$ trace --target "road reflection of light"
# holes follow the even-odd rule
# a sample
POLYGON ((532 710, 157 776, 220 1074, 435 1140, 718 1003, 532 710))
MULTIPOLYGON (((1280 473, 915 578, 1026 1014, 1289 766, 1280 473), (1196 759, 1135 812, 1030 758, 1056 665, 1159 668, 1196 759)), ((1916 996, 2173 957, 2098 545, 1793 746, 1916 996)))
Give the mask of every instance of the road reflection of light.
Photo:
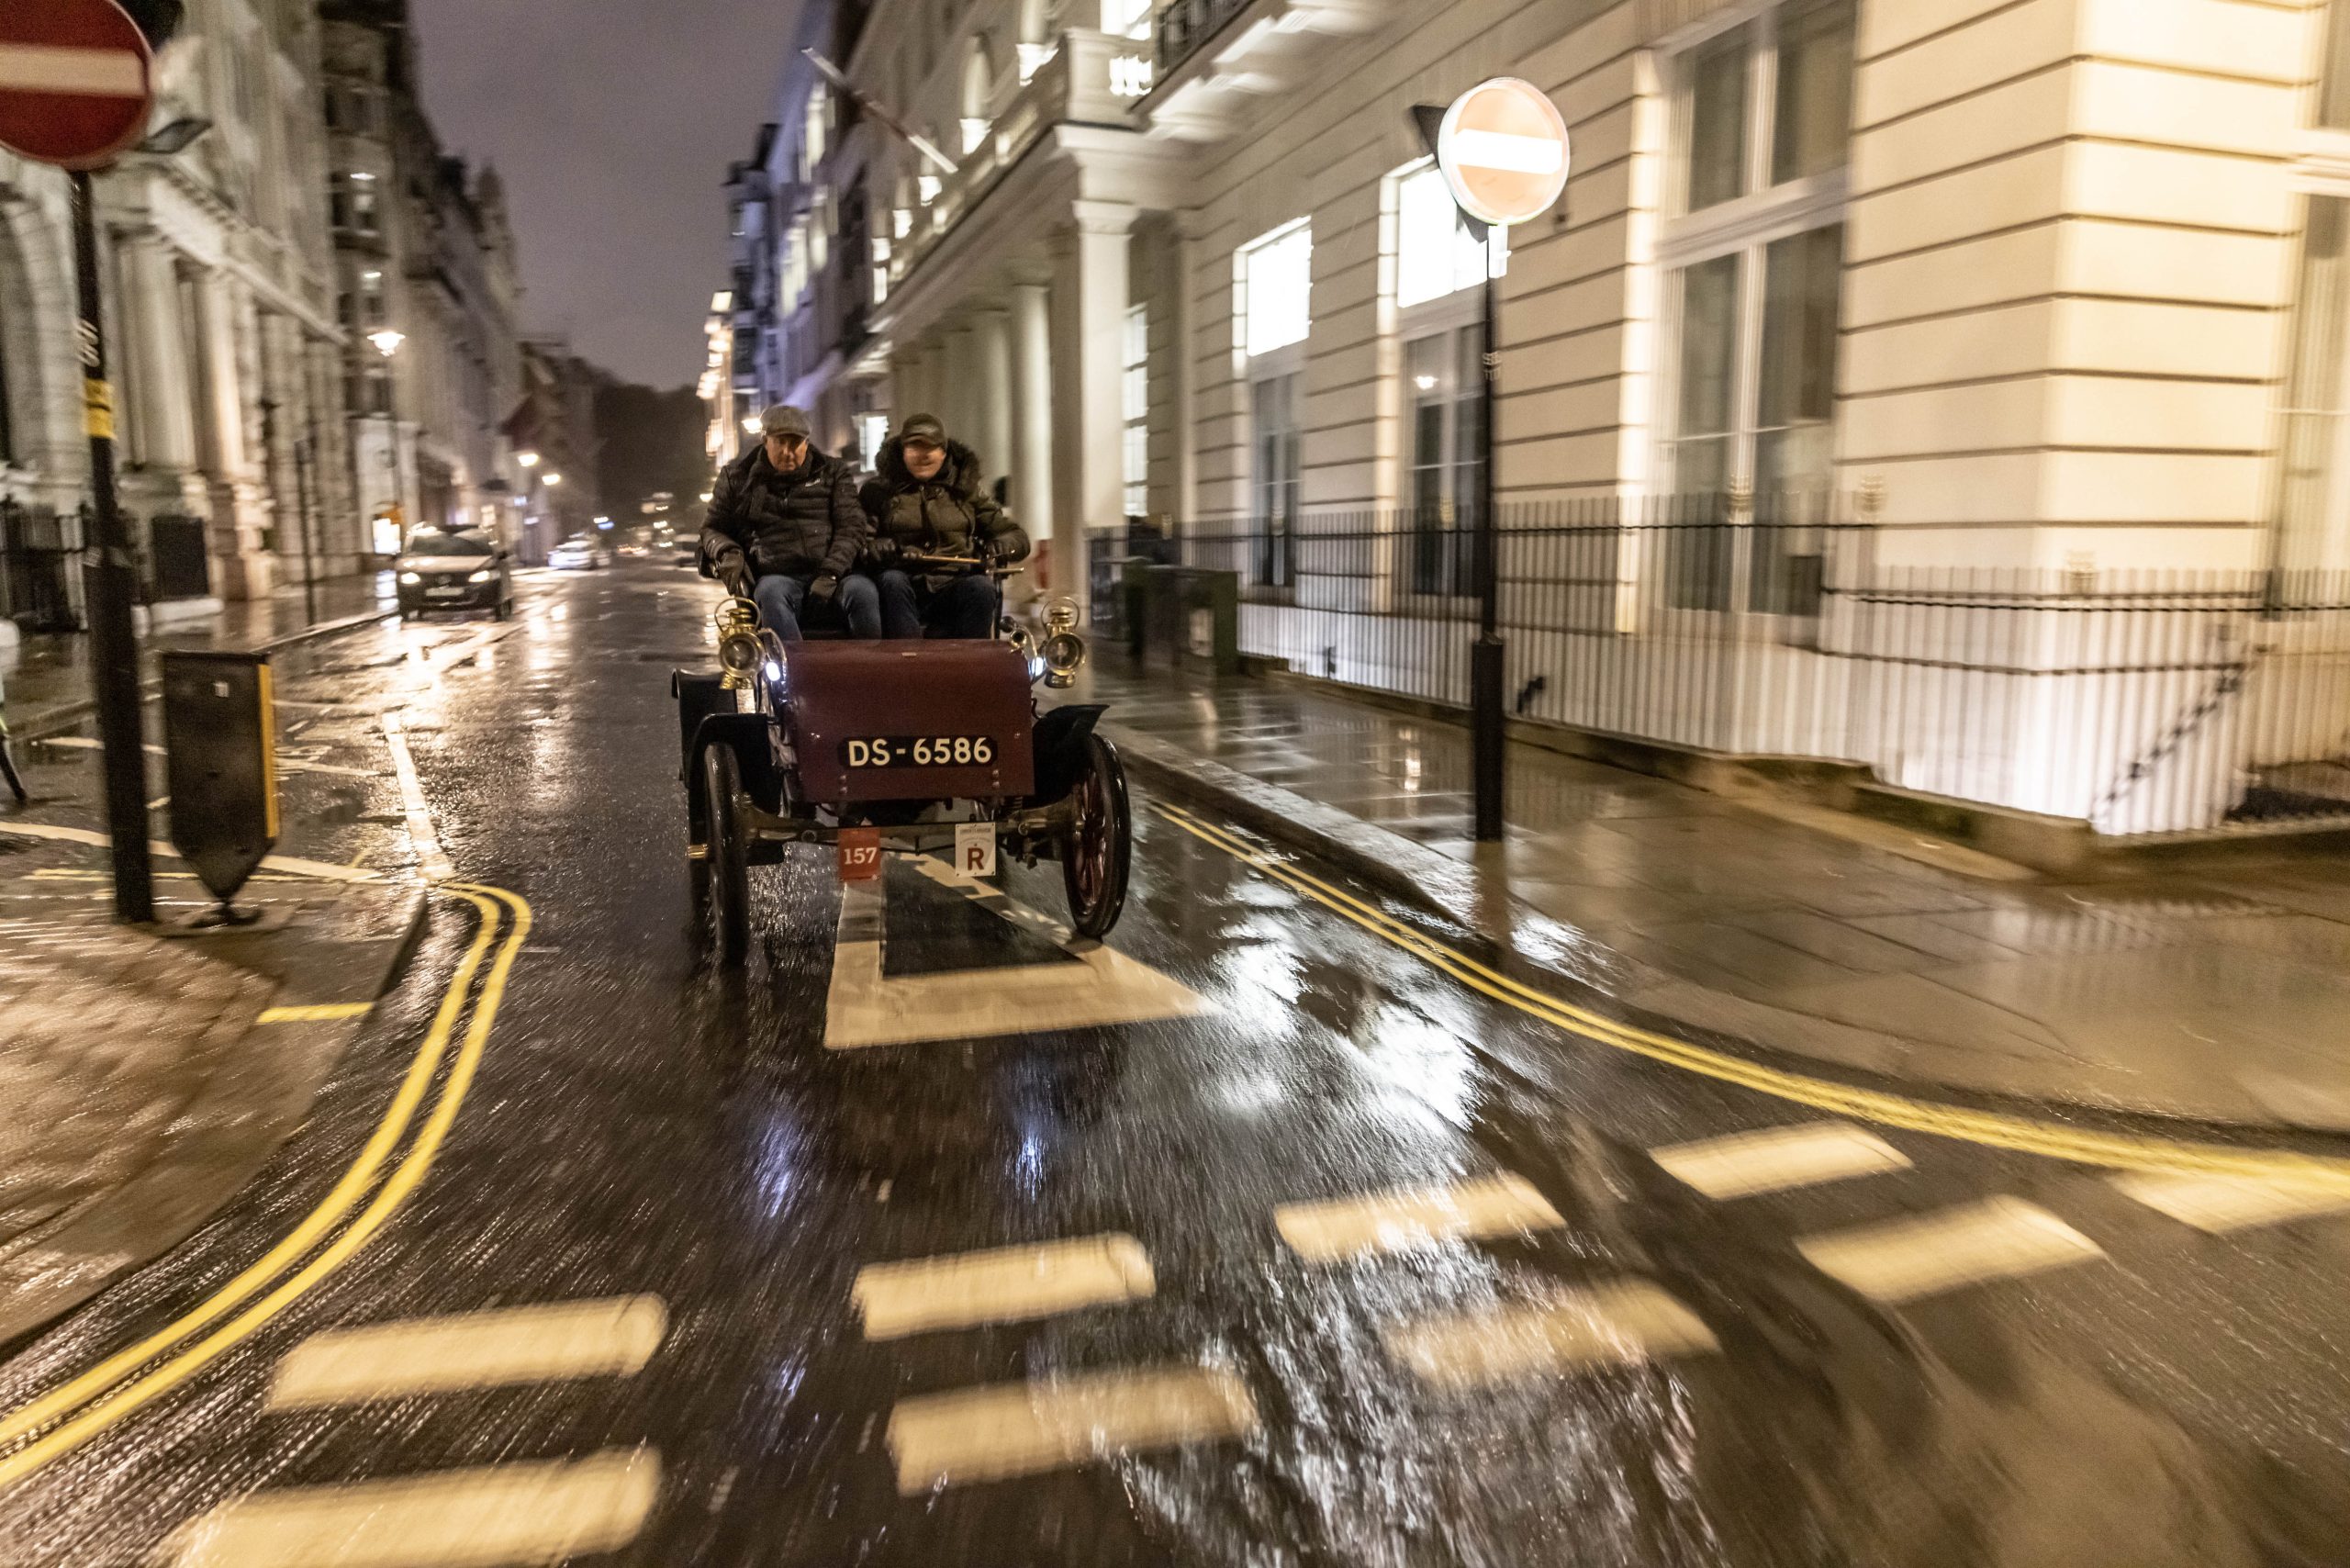
POLYGON ((1473 1022, 1464 1017, 1449 1026, 1404 1006, 1388 1005, 1381 1007, 1354 1042, 1366 1067, 1397 1092, 1398 1097, 1422 1106, 1458 1127, 1472 1125, 1478 1080, 1469 1039, 1473 1022))
POLYGON ((1013 1182, 1023 1196, 1033 1200, 1041 1194, 1044 1172, 1045 1148, 1042 1137, 1035 1130, 1024 1130, 1019 1149, 1013 1166, 1013 1182))
POLYGON ((779 1111, 759 1129, 751 1163, 751 1193, 758 1206, 759 1217, 769 1220, 781 1218, 792 1204, 795 1190, 799 1186, 807 1152, 807 1134, 795 1119, 779 1111))

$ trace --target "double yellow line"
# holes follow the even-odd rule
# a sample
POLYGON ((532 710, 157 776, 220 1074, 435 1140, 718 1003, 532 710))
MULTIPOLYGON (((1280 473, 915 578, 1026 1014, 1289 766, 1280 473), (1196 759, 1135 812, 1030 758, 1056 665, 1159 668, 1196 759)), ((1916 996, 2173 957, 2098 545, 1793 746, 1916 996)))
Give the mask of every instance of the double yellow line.
POLYGON ((477 925, 397 1092, 367 1143, 330 1192, 290 1234, 210 1297, 173 1323, 0 1419, 0 1488, 19 1482, 192 1378, 220 1356, 250 1338, 367 1245, 426 1178, 474 1080, 509 976, 533 922, 527 901, 505 890, 452 882, 437 889, 474 906, 477 925), (429 1097, 432 1102, 420 1126, 416 1119, 429 1097))
POLYGON ((1855 1087, 1773 1067, 1618 1022, 1521 983, 1238 837, 1173 805, 1155 807, 1170 823, 1474 990, 1530 1016, 1589 1040, 1691 1073, 1821 1111, 1888 1126, 2098 1167, 2236 1178, 2350 1194, 2350 1160, 2297 1152, 2080 1128, 2048 1119, 1977 1109, 1855 1087))

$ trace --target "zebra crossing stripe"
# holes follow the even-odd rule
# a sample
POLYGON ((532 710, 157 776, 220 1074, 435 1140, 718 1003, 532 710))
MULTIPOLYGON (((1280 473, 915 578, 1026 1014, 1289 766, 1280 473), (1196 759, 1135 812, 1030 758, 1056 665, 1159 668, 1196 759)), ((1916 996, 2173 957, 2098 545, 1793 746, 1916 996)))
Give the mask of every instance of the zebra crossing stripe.
POLYGON ((1048 1472, 1133 1450, 1246 1437, 1260 1424, 1255 1404, 1237 1373, 1214 1367, 1132 1371, 1059 1381, 996 1385, 901 1401, 891 1414, 887 1435, 901 1494, 1048 1472))
POLYGON ((496 1565, 551 1563, 625 1547, 639 1536, 657 1499, 662 1467, 655 1450, 612 1450, 576 1461, 513 1464, 384 1481, 263 1492, 219 1506, 183 1527, 165 1545, 161 1560, 176 1568, 490 1568, 496 1565))

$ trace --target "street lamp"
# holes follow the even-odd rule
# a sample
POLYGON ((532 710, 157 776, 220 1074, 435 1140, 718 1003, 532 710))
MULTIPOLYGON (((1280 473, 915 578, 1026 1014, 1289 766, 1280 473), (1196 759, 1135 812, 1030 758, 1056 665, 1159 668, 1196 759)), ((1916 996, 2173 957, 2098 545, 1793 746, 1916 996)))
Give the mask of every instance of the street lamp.
POLYGON ((559 486, 563 481, 561 474, 555 473, 549 473, 543 476, 543 483, 550 488, 559 486))
POLYGON ((405 334, 395 329, 386 327, 370 333, 367 339, 376 349, 380 354, 387 359, 394 355, 405 341, 405 334))
POLYGON ((520 452, 516 454, 516 462, 525 469, 534 467, 541 462, 541 454, 533 450, 520 452))

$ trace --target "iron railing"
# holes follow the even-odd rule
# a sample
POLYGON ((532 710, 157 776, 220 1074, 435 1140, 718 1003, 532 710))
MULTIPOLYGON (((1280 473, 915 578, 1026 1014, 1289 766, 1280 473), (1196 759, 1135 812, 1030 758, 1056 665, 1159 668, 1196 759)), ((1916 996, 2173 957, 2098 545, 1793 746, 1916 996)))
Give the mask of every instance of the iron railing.
MULTIPOLYGON (((1632 502, 1604 500, 1508 508, 1498 520, 1498 621, 1507 645, 1505 694, 1518 718, 1723 753, 1842 760, 1865 765, 1886 782, 1935 794, 2082 820, 2115 834, 2208 828, 2232 821, 2350 812, 2350 574, 2225 572, 2049 572, 1903 564, 1902 535, 1875 529, 1828 498, 1777 498, 1744 507, 1710 496, 1632 502)), ((1273 526, 1183 530, 1162 548, 1178 564, 1233 571, 1241 579, 1241 651, 1338 684, 1465 708, 1478 605, 1470 589, 1474 529, 1451 510, 1312 515, 1273 526)))
POLYGON ((1161 78, 1197 50, 1242 11, 1246 10, 1252 0, 1167 0, 1155 17, 1155 59, 1157 74, 1161 78))
POLYGON ((71 568, 76 554, 68 537, 68 525, 51 508, 26 506, 12 500, 0 499, 0 617, 13 621, 24 631, 44 633, 71 632, 79 625, 70 589, 71 568))

